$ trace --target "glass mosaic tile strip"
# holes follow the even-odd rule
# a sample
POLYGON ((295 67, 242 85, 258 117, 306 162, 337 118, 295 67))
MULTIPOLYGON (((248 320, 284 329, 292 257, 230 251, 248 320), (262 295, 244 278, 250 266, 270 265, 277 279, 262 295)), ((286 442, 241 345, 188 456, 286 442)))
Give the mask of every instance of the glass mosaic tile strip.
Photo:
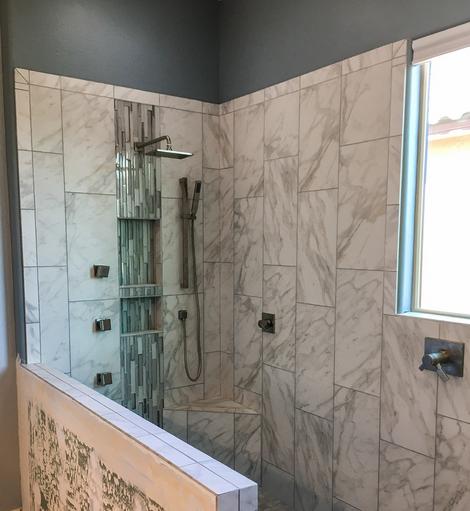
POLYGON ((120 286, 120 298, 131 298, 154 297, 158 297, 162 296, 162 287, 158 285, 150 284, 143 284, 139 285, 130 285, 120 286))
POLYGON ((157 330, 157 314, 158 310, 157 303, 158 298, 141 298, 137 299, 121 299, 121 333, 123 334, 137 332, 142 332, 152 330, 157 330))

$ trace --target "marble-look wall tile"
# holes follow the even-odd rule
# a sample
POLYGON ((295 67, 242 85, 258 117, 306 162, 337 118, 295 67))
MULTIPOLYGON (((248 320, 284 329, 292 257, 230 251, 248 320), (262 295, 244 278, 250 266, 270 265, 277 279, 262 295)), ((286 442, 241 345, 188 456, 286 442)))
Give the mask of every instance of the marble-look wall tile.
POLYGON ((383 313, 389 315, 394 315, 396 310, 396 286, 397 272, 384 272, 384 298, 383 313))
POLYGON ((335 394, 334 423, 334 495, 340 499, 357 507, 362 511, 376 511, 377 507, 378 483, 379 417, 379 398, 360 392, 336 386, 335 394))
POLYGON ((41 363, 41 350, 40 327, 40 323, 30 323, 26 325, 26 338, 27 362, 28 364, 41 363))
POLYGON ((300 85, 302 89, 339 77, 341 73, 341 62, 338 62, 318 69, 300 76, 300 85))
POLYGON ((186 442, 187 442, 187 411, 183 411, 163 409, 163 426, 165 430, 169 433, 186 442))
POLYGON ((66 373, 70 373, 70 353, 69 328, 68 295, 67 272, 65 267, 47 268, 39 268, 38 273, 40 305, 41 331, 41 362, 46 365, 66 373))
POLYGON ((211 399, 221 397, 221 353, 219 352, 204 353, 204 399, 211 399))
POLYGON ((264 90, 262 89, 252 93, 233 99, 233 109, 234 111, 249 107, 264 102, 264 90))
POLYGON ((263 225, 262 221, 263 215, 263 198, 249 198, 235 200, 234 211, 234 275, 235 293, 261 297, 262 293, 263 237, 262 233, 263 225))
POLYGON ((233 169, 225 169, 220 171, 220 245, 220 258, 222 262, 233 262, 233 227, 234 205, 234 192, 233 169))
POLYGON ((33 71, 29 72, 30 79, 29 81, 31 85, 36 85, 40 86, 53 88, 58 89, 60 88, 60 76, 41 72, 33 71))
MULTIPOLYGON (((202 128, 202 114, 189 111, 179 110, 171 108, 160 108, 160 134, 171 136, 172 143, 174 149, 191 152, 194 156, 181 160, 162 158, 161 163, 162 197, 171 198, 181 198, 181 192, 179 179, 183 177, 188 177, 188 191, 191 198, 195 180, 202 180, 202 145, 203 141, 202 128)), ((203 188, 202 193, 206 193, 203 188)))
POLYGON ((39 323, 39 301, 38 278, 38 271, 36 267, 23 267, 24 289, 25 313, 26 323, 39 323))
POLYGON ((64 187, 63 156, 59 154, 53 154, 34 152, 33 157, 36 204, 37 250, 39 266, 66 266, 66 261, 65 206, 64 187))
POLYGON ((220 166, 222 169, 230 167, 233 167, 234 155, 234 115, 232 112, 220 116, 220 166))
POLYGON ((114 103, 112 99, 71 92, 62 92, 62 98, 64 161, 66 192, 76 192, 110 194, 116 195, 115 173, 115 154, 114 103))
POLYGON ((221 350, 226 353, 233 353, 234 333, 233 323, 234 311, 233 277, 233 265, 230 263, 220 263, 220 324, 221 350))
POLYGON ((262 335, 257 323, 261 316, 262 306, 261 299, 244 296, 235 295, 234 300, 234 321, 237 326, 235 329, 234 346, 234 381, 235 385, 260 394, 261 392, 261 367, 262 345, 262 335))
POLYGON ((407 43, 408 43, 406 39, 398 41, 397 41, 392 44, 393 56, 394 58, 402 56, 406 56, 407 48, 407 43))
POLYGON ((20 199, 21 209, 34 209, 35 205, 34 194, 34 185, 32 161, 32 153, 29 151, 18 151, 18 165, 19 181, 20 199))
POLYGON ((70 342, 71 376, 91 388, 96 387, 96 373, 109 372, 115 374, 120 372, 120 339, 119 300, 94 301, 71 302, 69 306, 70 318, 70 342), (111 330, 104 332, 96 332, 94 326, 95 319, 111 319, 111 330))
POLYGON ((386 213, 386 229, 385 252, 385 269, 391 271, 397 271, 398 234, 399 206, 393 205, 391 206, 387 206, 386 213))
POLYGON ((61 94, 60 90, 46 87, 31 86, 30 90, 31 108, 32 144, 33 150, 56 153, 62 153, 62 124, 61 101, 61 94))
POLYGON ((235 414, 235 456, 234 469, 249 478, 260 483, 261 471, 261 415, 239 414, 235 414))
POLYGON ((400 189, 401 167, 402 136, 397 137, 391 137, 389 140, 388 174, 387 193, 387 205, 396 205, 400 203, 400 189))
POLYGON ((386 511, 406 510, 415 511, 428 511, 433 509, 434 459, 385 442, 381 442, 380 451, 379 510, 386 511))
POLYGON ((170 388, 169 389, 165 381, 164 392, 165 406, 182 405, 186 405, 193 402, 198 401, 203 399, 204 395, 204 387, 202 383, 197 383, 182 387, 174 388, 170 388))
POLYGON ((213 115, 218 116, 219 114, 219 104, 206 102, 202 102, 202 112, 205 114, 213 115))
POLYGON ((234 399, 234 353, 230 353, 220 352, 221 359, 220 380, 220 385, 221 389, 220 394, 223 399, 232 400, 234 399))
POLYGON ((254 196, 261 196, 263 193, 263 162, 264 154, 263 150, 264 124, 264 105, 260 104, 235 112, 234 117, 234 192, 236 198, 240 198, 254 196))
POLYGON ((299 220, 297 248, 297 301, 320 305, 334 305, 335 301, 336 236, 337 226, 337 190, 325 190, 313 192, 303 192, 299 194, 298 205, 298 216, 299 220))
POLYGON ((68 276, 71 301, 113 298, 119 296, 118 284, 117 229, 116 220, 116 202, 114 196, 73 193, 66 193, 66 202, 67 247, 68 263, 68 276), (92 272, 94 264, 105 264, 110 266, 109 276, 105 279, 95 279, 92 272))
POLYGON ((265 103, 265 131, 264 135, 265 153, 265 158, 267 160, 297 155, 298 151, 299 117, 299 92, 294 93, 278 97, 265 103))
POLYGON ((385 224, 388 145, 388 140, 380 140, 341 148, 340 160, 339 189, 338 225, 338 266, 342 268, 369 269, 383 269, 384 261, 385 224))
POLYGON ((405 91, 405 86, 406 64, 403 63, 392 67, 391 82, 391 102, 390 125, 390 136, 401 135, 403 130, 404 95, 405 91))
POLYGON ((350 505, 338 499, 334 498, 333 501, 333 511, 362 511, 357 508, 350 505))
POLYGON ((392 59, 392 45, 389 44, 384 46, 368 51, 344 60, 342 63, 342 73, 345 74, 378 64, 392 59))
POLYGON ((14 75, 14 80, 15 84, 21 83, 22 84, 29 84, 30 78, 30 71, 26 69, 19 68, 15 68, 14 75))
POLYGON ((17 146, 18 150, 32 150, 31 131, 30 97, 29 91, 15 89, 15 100, 16 114, 17 146))
POLYGON ((300 97, 300 125, 299 148, 299 191, 307 191, 338 187, 338 173, 340 94, 340 79, 338 78, 302 90, 300 97))
POLYGON ((437 322, 394 316, 384 316, 384 336, 382 370, 382 377, 381 434, 383 439, 390 442, 426 455, 434 456, 435 444, 435 417, 437 382, 437 374, 418 370, 423 353, 423 343, 426 336, 438 338, 439 326, 437 322))
POLYGON ((298 157, 290 157, 266 162, 265 166, 264 189, 264 264, 295 266, 296 262, 297 206, 297 179, 298 157))
POLYGON ((36 228, 35 210, 21 210, 22 243, 23 259, 23 266, 28 267, 36 266, 37 264, 36 228))
POLYGON ((300 86, 300 77, 294 77, 294 78, 281 82, 271 86, 264 89, 265 99, 267 101, 283 95, 285 95, 299 90, 300 86))
POLYGON ((342 81, 341 144, 350 144, 385 137, 389 135, 391 62, 387 61, 346 75, 342 81))
POLYGON ((204 348, 205 352, 221 351, 220 325, 220 263, 204 263, 204 348))
POLYGON ((160 97, 158 93, 127 88, 126 87, 114 86, 114 98, 117 100, 122 100, 135 102, 148 105, 159 105, 160 97))
POLYGON ((219 261, 220 259, 220 207, 220 170, 214 170, 204 169, 204 198, 203 202, 204 208, 204 261, 209 262, 219 261))
POLYGON ((294 474, 294 410, 295 378, 293 373, 266 365, 263 365, 263 431, 263 459, 277 467, 291 474, 294 474))
POLYGON ((234 401, 242 405, 255 411, 260 412, 261 410, 261 406, 262 396, 259 394, 242 388, 234 385, 234 401))
POLYGON ((294 499, 295 481, 293 476, 269 463, 263 459, 262 466, 262 486, 260 490, 260 510, 286 511, 294 509, 294 499))
POLYGON ((296 325, 296 407, 303 410, 328 419, 333 419, 333 392, 334 348, 335 314, 334 309, 306 304, 297 304, 296 325))
POLYGON ((203 114, 203 168, 218 169, 220 168, 220 138, 219 119, 218 115, 211 115, 203 114))
POLYGON ((295 371, 295 321, 296 311, 295 307, 296 293, 296 272, 295 267, 271 266, 264 266, 263 311, 274 314, 276 318, 275 334, 263 333, 263 361, 267 364, 291 371, 295 371))
POLYGON ((382 327, 383 272, 347 270, 337 270, 336 317, 335 368, 335 383, 350 388, 380 396, 380 382, 382 327))
MULTIPOLYGON (((187 295, 167 296, 163 299, 164 304, 163 311, 164 355, 164 376, 165 388, 172 388, 179 387, 194 386, 194 382, 188 379, 184 367, 184 354, 182 324, 178 317, 178 310, 187 310, 188 314, 186 322, 186 329, 188 344, 188 365, 192 376, 196 376, 197 366, 196 335, 197 330, 195 296, 187 293, 187 295)), ((197 394, 196 397, 192 395, 190 401, 203 398, 197 394)), ((202 374, 196 383, 200 383, 204 380, 202 374)), ((202 305, 203 298, 201 293, 200 298, 200 302, 202 305)), ((184 393, 183 396, 178 396, 178 399, 184 399, 184 393)), ((203 335, 201 323, 201 336, 203 335)))
POLYGON ((438 416, 437 421, 437 438, 435 496, 435 502, 434 507, 435 511, 467 511, 470 506, 470 492, 468 482, 470 478, 470 424, 463 423, 446 417, 438 416))
MULTIPOLYGON (((439 381, 438 388, 438 413, 443 415, 470 423, 470 403, 468 398, 468 394, 470 387, 470 372, 466 367, 463 378, 452 377, 446 383, 439 381)), ((470 345, 470 325, 461 324, 450 322, 440 322, 440 338, 465 344, 466 356, 468 356, 470 345)))
POLYGON ((233 468, 234 460, 234 414, 226 413, 194 412, 189 411, 188 414, 188 441, 194 447, 201 450, 210 456, 227 465, 233 468))
POLYGON ((295 465, 295 509, 302 511, 320 511, 332 509, 332 465, 333 443, 333 423, 302 411, 296 409, 295 465))
POLYGON ((175 109, 183 110, 200 113, 202 112, 202 102, 200 101, 187 98, 178 97, 169 95, 161 94, 160 97, 160 106, 175 109))
POLYGON ((114 93, 113 86, 109 84, 100 83, 86 80, 69 77, 61 76, 61 88, 65 91, 69 91, 100 96, 104 96, 108 98, 112 98, 114 93))

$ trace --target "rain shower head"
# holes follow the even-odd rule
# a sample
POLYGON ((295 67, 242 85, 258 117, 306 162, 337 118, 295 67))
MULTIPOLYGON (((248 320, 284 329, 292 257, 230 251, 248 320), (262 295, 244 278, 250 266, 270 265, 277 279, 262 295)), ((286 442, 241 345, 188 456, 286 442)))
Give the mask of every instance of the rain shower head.
POLYGON ((165 135, 145 142, 135 142, 135 149, 142 152, 146 155, 151 156, 178 159, 183 159, 192 156, 193 154, 189 152, 179 151, 173 149, 170 136, 165 135), (159 143, 166 139, 167 145, 166 149, 155 148, 145 152, 145 148, 159 143))

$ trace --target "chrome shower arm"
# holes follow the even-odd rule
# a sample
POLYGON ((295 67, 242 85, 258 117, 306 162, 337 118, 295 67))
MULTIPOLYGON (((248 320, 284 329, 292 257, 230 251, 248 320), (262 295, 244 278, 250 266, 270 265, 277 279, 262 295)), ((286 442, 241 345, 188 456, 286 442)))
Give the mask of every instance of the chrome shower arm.
POLYGON ((154 145, 166 140, 167 144, 167 150, 172 150, 172 143, 171 139, 168 135, 164 135, 148 141, 142 142, 135 142, 134 146, 136 150, 140 151, 141 150, 148 146, 154 145))

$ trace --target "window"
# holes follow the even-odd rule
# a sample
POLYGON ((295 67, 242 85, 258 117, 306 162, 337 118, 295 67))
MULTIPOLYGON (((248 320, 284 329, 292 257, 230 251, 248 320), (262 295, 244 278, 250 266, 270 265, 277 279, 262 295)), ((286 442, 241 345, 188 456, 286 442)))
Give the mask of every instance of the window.
POLYGON ((450 37, 455 29, 426 38, 414 45, 414 62, 410 70, 407 87, 407 106, 405 119, 399 270, 398 312, 415 312, 470 318, 470 26, 465 25, 469 37, 462 42, 462 27, 458 27, 459 38, 450 37))

